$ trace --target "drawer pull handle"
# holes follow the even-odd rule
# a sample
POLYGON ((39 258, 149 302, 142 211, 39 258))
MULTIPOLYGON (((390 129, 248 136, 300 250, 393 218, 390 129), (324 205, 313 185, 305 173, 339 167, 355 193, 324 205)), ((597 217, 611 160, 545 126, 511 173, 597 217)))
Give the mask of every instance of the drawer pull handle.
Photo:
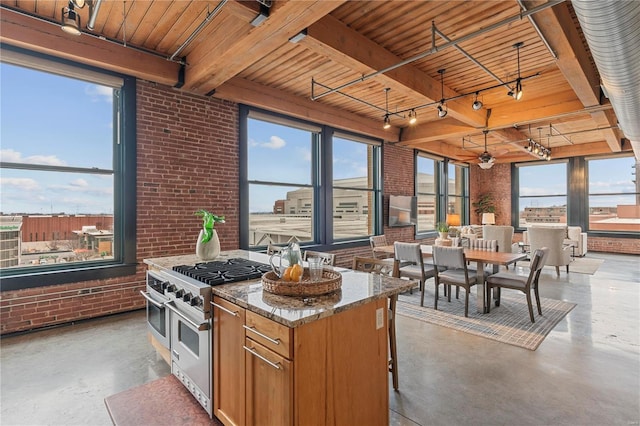
POLYGON ((255 327, 244 325, 242 326, 247 330, 252 332, 265 339, 274 344, 279 345, 280 343, 280 338, 274 339, 256 330, 255 327))
POLYGON ((218 308, 223 311, 231 315, 238 317, 239 315, 238 311, 232 311, 220 305, 213 302, 210 302, 213 306, 218 308))
POLYGON ((243 348, 250 353, 255 356, 262 360, 271 366, 279 370, 281 369, 280 365, 279 363, 275 363, 271 361, 254 351, 253 349, 243 345, 243 348))

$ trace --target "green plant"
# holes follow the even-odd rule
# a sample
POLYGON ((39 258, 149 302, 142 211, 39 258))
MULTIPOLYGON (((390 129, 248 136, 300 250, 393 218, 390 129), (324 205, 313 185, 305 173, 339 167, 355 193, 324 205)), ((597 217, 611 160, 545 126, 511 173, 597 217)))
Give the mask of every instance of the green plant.
POLYGON ((195 212, 195 215, 203 217, 203 229, 204 233, 202 241, 204 243, 209 242, 213 236, 213 232, 214 226, 216 222, 221 223, 225 223, 225 216, 218 216, 208 211, 202 209, 195 212))
POLYGON ((496 208, 495 207, 493 196, 491 193, 484 193, 479 195, 477 201, 473 202, 472 204, 474 208, 475 213, 479 215, 483 213, 495 213, 496 208))
POLYGON ((440 232, 449 232, 449 225, 445 222, 438 222, 437 225, 437 231, 440 232))

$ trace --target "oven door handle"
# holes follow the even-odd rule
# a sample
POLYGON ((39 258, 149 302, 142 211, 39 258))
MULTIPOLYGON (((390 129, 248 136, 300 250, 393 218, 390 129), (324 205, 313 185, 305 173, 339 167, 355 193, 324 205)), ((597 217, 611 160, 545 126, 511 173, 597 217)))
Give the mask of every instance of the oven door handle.
POLYGON ((140 294, 149 302, 153 305, 158 308, 164 308, 165 306, 165 304, 164 303, 160 303, 154 300, 150 297, 149 293, 140 290, 140 294))
POLYGON ((209 330, 209 322, 205 322, 198 324, 193 321, 180 312, 177 308, 171 304, 174 302, 169 301, 164 304, 164 306, 180 317, 186 322, 199 331, 209 330))

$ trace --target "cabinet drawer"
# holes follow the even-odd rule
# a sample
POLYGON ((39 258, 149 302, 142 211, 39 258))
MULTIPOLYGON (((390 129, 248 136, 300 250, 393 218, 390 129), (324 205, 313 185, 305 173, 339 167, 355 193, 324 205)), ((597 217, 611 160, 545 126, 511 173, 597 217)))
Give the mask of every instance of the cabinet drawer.
POLYGON ((276 322, 249 311, 247 311, 246 315, 245 336, 259 343, 286 358, 292 359, 293 355, 291 352, 291 339, 292 329, 276 322))

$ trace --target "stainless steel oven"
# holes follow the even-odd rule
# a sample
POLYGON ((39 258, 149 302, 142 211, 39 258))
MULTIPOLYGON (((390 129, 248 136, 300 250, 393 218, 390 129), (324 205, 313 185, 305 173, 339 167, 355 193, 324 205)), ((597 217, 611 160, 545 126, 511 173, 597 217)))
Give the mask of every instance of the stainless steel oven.
POLYGON ((147 271, 146 290, 140 292, 147 302, 146 310, 147 312, 147 320, 148 330, 157 341, 163 346, 169 349, 170 345, 170 324, 169 311, 165 305, 170 299, 163 293, 169 284, 168 278, 159 272, 147 271))
POLYGON ((190 314, 188 309, 183 306, 176 307, 174 300, 164 305, 170 310, 171 336, 171 369, 173 374, 184 384, 210 415, 212 414, 211 330, 210 319, 198 318, 190 314))

